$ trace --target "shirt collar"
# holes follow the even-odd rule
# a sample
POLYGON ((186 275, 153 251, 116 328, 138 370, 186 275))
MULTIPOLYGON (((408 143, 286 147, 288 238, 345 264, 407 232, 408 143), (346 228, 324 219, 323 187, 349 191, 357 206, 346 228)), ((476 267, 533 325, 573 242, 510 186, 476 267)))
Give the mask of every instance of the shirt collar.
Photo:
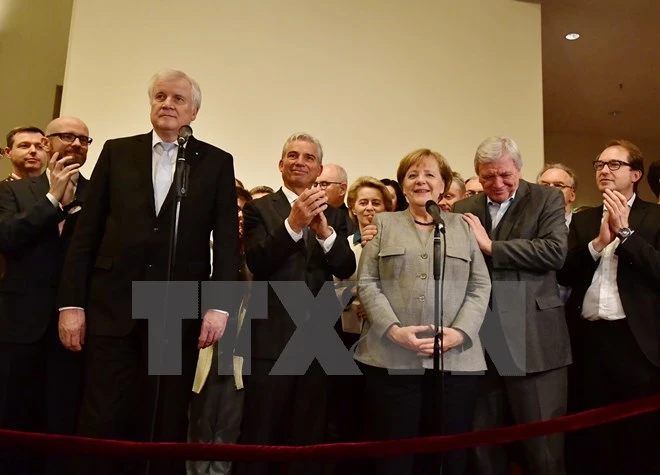
POLYGON ((628 202, 627 202, 629 207, 633 207, 632 206, 634 202, 636 197, 636 193, 633 193, 633 194, 628 202))
POLYGON ((284 185, 283 184, 282 189, 282 190, 286 197, 290 205, 291 204, 298 198, 298 195, 294 193, 294 192, 290 190, 284 185))
MULTIPOLYGON (((154 148, 156 144, 161 143, 168 143, 172 144, 176 146, 178 144, 175 142, 166 142, 162 139, 160 137, 155 130, 153 130, 152 137, 152 149, 154 148)), ((185 144, 184 147, 185 149, 185 144)))
POLYGON ((501 203, 496 203, 491 200, 488 196, 486 196, 487 200, 487 205, 494 205, 501 206, 512 201, 515 198, 517 191, 516 189, 511 196, 512 197, 508 198, 505 202, 501 203))

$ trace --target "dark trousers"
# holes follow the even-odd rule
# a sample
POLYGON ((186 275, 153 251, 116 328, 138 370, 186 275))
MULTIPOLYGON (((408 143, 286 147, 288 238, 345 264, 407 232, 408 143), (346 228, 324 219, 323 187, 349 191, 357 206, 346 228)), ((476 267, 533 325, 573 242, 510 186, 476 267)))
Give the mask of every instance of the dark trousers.
MULTIPOLYGON (((42 338, 36 342, 26 344, 0 343, 0 427, 15 430, 70 435, 74 434, 76 419, 80 401, 81 385, 82 354, 67 351, 61 344, 57 332, 57 323, 55 319, 42 338)), ((23 474, 33 474, 44 473, 50 475, 67 474, 70 461, 67 456, 47 455, 9 448, 0 450, 0 473, 23 474)))
MULTIPOLYGON (((188 411, 197 353, 196 344, 196 327, 184 325, 182 362, 183 374, 178 376, 162 376, 148 375, 148 346, 146 322, 139 322, 127 337, 110 337, 89 335, 86 342, 85 359, 85 383, 81 411, 78 426, 78 434, 87 437, 142 441, 169 442, 183 442, 187 441, 188 411)), ((82 474, 145 474, 146 462, 141 460, 109 459, 97 457, 81 457, 76 461, 74 473, 82 474)), ((185 475, 185 461, 150 460, 148 473, 156 475, 185 475)))
MULTIPOLYGON (((422 374, 390 374, 387 369, 363 365, 359 365, 365 377, 365 389, 364 408, 369 429, 367 436, 372 440, 390 440, 415 437, 468 432, 472 430, 472 421, 478 390, 480 376, 465 374, 455 374, 445 373, 444 378, 444 391, 434 399, 434 373, 428 369, 422 374), (438 398, 442 398, 442 408, 437 404, 438 398), (433 415, 437 409, 440 414, 433 415)), ((365 473, 376 475, 402 475, 415 474, 424 475, 438 473, 438 456, 403 456, 401 457, 386 457, 370 462, 370 468, 365 473)), ((467 474, 467 463, 468 455, 466 450, 445 452, 443 456, 443 475, 467 474)))
MULTIPOLYGON (((615 403, 660 393, 660 369, 649 362, 640 349, 631 331, 627 319, 615 321, 601 321, 585 322, 583 344, 578 350, 582 351, 580 369, 580 388, 584 394, 585 409, 591 409, 615 403)), ((660 474, 660 412, 656 411, 577 432, 573 439, 579 447, 580 465, 572 469, 573 474, 587 469, 591 472, 605 475, 628 473, 638 475, 660 474)))
MULTIPOLYGON (((491 360, 487 356, 488 370, 482 381, 475 417, 474 429, 480 430, 515 424, 523 424, 565 416, 567 409, 567 371, 566 367, 524 376, 500 376, 491 360)), ((523 441, 520 445, 522 452, 521 462, 525 474, 536 475, 561 475, 565 473, 564 447, 563 433, 523 441)), ((509 460, 506 447, 499 445, 478 448, 474 449, 475 461, 475 472, 481 475, 509 475, 509 460)))
MULTIPOLYGON (((240 444, 309 445, 323 443, 326 425, 326 376, 316 359, 305 374, 300 376, 273 376, 269 375, 275 361, 251 358, 251 374, 244 377, 245 387, 244 412, 240 440, 240 444)), ((321 473, 322 463, 315 461, 287 463, 285 468, 276 463, 249 462, 236 464, 234 472, 238 475, 280 475, 285 473, 291 475, 317 475, 321 473)))
MULTIPOLYGON (((213 443, 238 443, 243 412, 244 389, 237 390, 232 372, 232 353, 228 352, 229 358, 223 358, 219 366, 218 361, 217 345, 216 345, 209 374, 205 383, 199 394, 193 394, 190 406, 189 438, 190 442, 213 443)), ((231 473, 232 463, 228 461, 215 460, 211 461, 187 461, 188 475, 227 475, 231 473)))
MULTIPOLYGON (((366 429, 363 414, 365 404, 364 397, 364 375, 333 375, 327 377, 328 383, 327 410, 327 424, 326 443, 355 442, 364 439, 366 429)), ((362 475, 365 471, 364 461, 357 459, 326 461, 324 465, 324 475, 362 475)), ((354 349, 360 335, 343 332, 339 323, 335 328, 347 349, 354 349)))

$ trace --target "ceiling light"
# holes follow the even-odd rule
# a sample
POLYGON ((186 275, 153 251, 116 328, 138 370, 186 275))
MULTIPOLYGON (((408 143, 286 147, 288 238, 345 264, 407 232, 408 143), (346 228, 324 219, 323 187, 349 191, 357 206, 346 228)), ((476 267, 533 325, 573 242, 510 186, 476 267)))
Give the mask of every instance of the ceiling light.
POLYGON ((566 39, 570 41, 572 41, 576 40, 580 38, 580 34, 578 33, 573 32, 566 35, 565 36, 566 39))

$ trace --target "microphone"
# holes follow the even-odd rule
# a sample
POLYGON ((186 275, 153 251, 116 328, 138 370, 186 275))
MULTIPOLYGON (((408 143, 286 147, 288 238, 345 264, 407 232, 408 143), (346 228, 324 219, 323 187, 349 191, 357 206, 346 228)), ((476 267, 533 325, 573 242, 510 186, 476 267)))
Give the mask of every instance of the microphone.
POLYGON ((425 203, 425 207, 428 213, 432 216, 433 220, 440 230, 444 233, 445 229, 445 224, 443 219, 441 216, 441 212, 437 203, 433 200, 429 200, 425 203))
POLYGON ((179 146, 184 145, 192 134, 193 133, 192 129, 189 125, 185 125, 180 128, 178 133, 177 142, 179 146))

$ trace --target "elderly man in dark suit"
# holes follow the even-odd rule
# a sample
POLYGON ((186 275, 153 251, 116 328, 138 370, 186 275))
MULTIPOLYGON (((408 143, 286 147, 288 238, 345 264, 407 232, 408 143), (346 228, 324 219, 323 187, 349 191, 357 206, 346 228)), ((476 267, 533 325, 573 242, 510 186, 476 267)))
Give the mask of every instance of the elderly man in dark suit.
MULTIPOLYGON (((508 137, 490 137, 480 144, 475 155, 475 169, 485 193, 457 202, 453 210, 462 213, 472 229, 489 268, 493 285, 491 308, 482 329, 482 339, 486 346, 488 369, 475 417, 475 429, 489 428, 512 422, 522 424, 558 417, 566 414, 567 384, 567 367, 571 362, 571 352, 563 305, 558 293, 556 274, 563 264, 566 254, 567 229, 564 217, 564 200, 559 190, 531 183, 521 179, 522 158, 517 144, 508 137), (508 355, 503 355, 493 336, 502 335, 508 355), (504 360, 514 364, 515 372, 503 374, 504 360)), ((537 475, 559 475, 564 473, 563 436, 553 435, 523 442, 525 473, 537 475)), ((502 447, 476 449, 477 472, 481 474, 507 473, 507 459, 502 447)))
MULTIPOLYGON (((82 203, 87 182, 77 171, 85 161, 90 140, 88 128, 81 120, 73 117, 61 117, 48 124, 47 133, 60 134, 51 136, 49 167, 45 173, 5 183, 0 186, 0 249, 6 256, 7 268, 5 276, 0 285, 0 427, 68 434, 74 432, 80 393, 81 356, 71 354, 64 349, 58 337, 56 302, 56 290, 59 283, 63 259, 82 203)), ((0 461, 3 473, 36 473, 34 464, 38 459, 32 456, 14 466, 7 465, 7 461, 0 461)), ((46 473, 62 473, 62 459, 49 457, 46 473)))
MULTIPOLYGON (((645 170, 641 150, 626 140, 617 140, 610 143, 594 162, 596 183, 603 196, 603 205, 585 210, 575 215, 570 227, 568 256, 559 281, 574 288, 567 305, 567 312, 575 345, 577 393, 582 395, 581 411, 660 392, 660 321, 658 317, 660 305, 660 205, 641 200, 635 193, 645 170)), ((630 474, 654 474, 660 472, 659 437, 660 417, 659 413, 650 413, 592 429, 584 439, 575 438, 576 458, 585 464, 571 473, 630 474)))
MULTIPOLYGON (((169 238, 175 212, 175 191, 172 185, 178 131, 196 118, 201 102, 201 93, 197 83, 182 71, 166 70, 154 75, 148 89, 153 130, 146 134, 110 140, 105 143, 91 178, 86 202, 78 222, 65 263, 59 297, 60 317, 59 326, 62 343, 73 352, 85 348, 85 388, 78 428, 79 435, 129 440, 186 441, 187 415, 198 349, 210 346, 222 336, 229 316, 223 309, 207 309, 199 319, 181 321, 182 341, 174 343, 182 350, 182 375, 148 376, 148 327, 148 320, 135 320, 132 309, 132 281, 168 281, 169 238)), ((180 208, 178 239, 174 264, 174 281, 207 281, 211 270, 209 236, 213 232, 213 280, 235 281, 238 277, 238 216, 232 156, 191 136, 186 145, 186 156, 190 169, 187 194, 180 208)), ((81 462, 80 473, 132 473, 127 462, 94 459, 81 462)), ((153 474, 185 473, 184 462, 152 461, 149 468, 153 474)), ((144 468, 136 464, 133 470, 144 474, 144 468)))
MULTIPOLYGON (((344 216, 335 208, 328 206, 326 191, 321 187, 312 187, 322 170, 322 147, 318 140, 307 134, 293 134, 284 144, 279 166, 284 186, 275 193, 247 203, 243 209, 245 224, 245 249, 248 268, 253 272, 255 281, 293 281, 304 282, 315 296, 327 281, 332 283, 333 277, 346 278, 354 273, 356 266, 354 255, 348 244, 344 216)), ((241 355, 251 355, 251 374, 245 378, 245 408, 242 427, 241 444, 282 444, 303 445, 323 442, 325 428, 326 397, 326 377, 318 362, 314 361, 305 374, 300 376, 274 375, 269 374, 296 329, 296 324, 273 291, 269 289, 267 319, 260 319, 242 324, 241 336, 252 333, 250 340, 240 337, 237 349, 241 355)), ((237 464, 237 473, 241 475, 282 473, 264 463, 237 464)), ((288 473, 311 475, 320 474, 320 464, 316 463, 290 464, 288 473)), ((309 323, 313 322, 314 315, 309 315, 309 323)), ((341 310, 338 306, 337 318, 341 310)))

